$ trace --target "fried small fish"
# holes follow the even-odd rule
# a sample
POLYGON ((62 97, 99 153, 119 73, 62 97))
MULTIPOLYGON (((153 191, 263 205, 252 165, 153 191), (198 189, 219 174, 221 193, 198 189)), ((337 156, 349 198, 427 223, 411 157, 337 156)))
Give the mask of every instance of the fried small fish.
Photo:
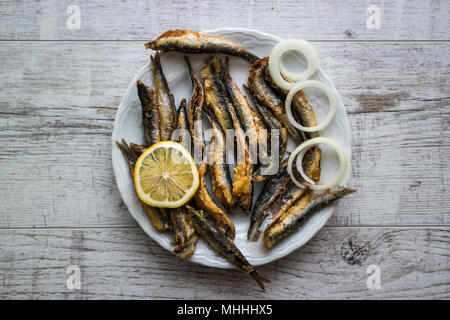
POLYGON ((206 115, 213 129, 214 135, 211 140, 209 152, 210 160, 209 166, 213 191, 217 198, 227 210, 228 212, 232 212, 236 205, 232 189, 232 182, 230 174, 229 167, 226 163, 225 137, 214 117, 212 113, 208 111, 206 115))
POLYGON ((247 83, 250 92, 262 105, 271 110, 273 114, 287 130, 289 134, 297 144, 303 143, 303 137, 300 132, 290 123, 286 115, 285 110, 284 102, 272 89, 265 81, 265 73, 268 63, 268 58, 267 57, 257 61, 250 66, 247 83))
POLYGON ((195 252, 197 243, 199 238, 197 234, 193 234, 191 238, 186 242, 185 241, 184 245, 179 245, 179 244, 172 248, 172 252, 174 252, 177 258, 182 259, 187 259, 191 257, 195 252))
POLYGON ((174 209, 169 209, 169 215, 171 223, 174 236, 174 240, 175 246, 171 249, 179 259, 186 259, 192 256, 196 249, 196 245, 198 241, 198 237, 195 232, 190 220, 187 215, 187 210, 185 206, 174 209))
MULTIPOLYGON (((257 111, 260 116, 266 127, 272 130, 277 130, 279 139, 279 146, 278 150, 279 160, 283 158, 286 152, 287 144, 288 140, 287 131, 269 109, 261 105, 259 101, 253 96, 248 87, 244 85, 244 88, 250 96, 257 111)), ((268 159, 268 163, 263 165, 254 173, 252 178, 253 182, 261 182, 265 180, 271 176, 268 175, 262 175, 261 171, 264 169, 268 170, 271 167, 275 165, 273 161, 267 156, 267 151, 264 153, 268 159)), ((260 153, 262 148, 263 143, 261 141, 259 144, 260 148, 260 153)), ((268 142, 265 143, 267 147, 263 149, 268 149, 268 142)), ((271 153, 273 152, 271 149, 271 153)))
POLYGON ((194 233, 194 230, 187 220, 186 215, 187 215, 185 206, 170 210, 170 217, 171 221, 174 231, 174 239, 177 244, 183 245, 191 238, 194 233))
POLYGON ((190 97, 187 109, 187 116, 189 127, 194 149, 194 155, 199 154, 204 147, 202 137, 202 122, 201 124, 202 109, 204 102, 205 98, 205 94, 201 83, 195 73, 188 57, 184 55, 184 59, 187 64, 193 87, 191 97, 190 97))
POLYGON ((270 176, 268 180, 266 181, 262 190, 252 210, 250 221, 250 224, 247 237, 249 241, 257 241, 259 236, 258 227, 258 223, 264 218, 263 214, 265 209, 267 209, 280 195, 284 193, 288 186, 291 181, 290 177, 287 172, 287 168, 288 158, 282 162, 278 172, 274 175, 270 176))
MULTIPOLYGON (((173 233, 175 246, 171 249, 179 259, 186 259, 193 255, 195 251, 198 238, 195 234, 195 232, 188 219, 185 206, 174 209, 167 209, 171 223, 173 233)), ((177 133, 176 141, 180 143, 189 150, 191 149, 191 142, 186 112, 186 100, 182 98, 178 112, 176 129, 174 132, 173 137, 177 133)))
POLYGON ((155 89, 155 95, 157 107, 158 107, 160 123, 160 139, 163 141, 170 140, 173 129, 174 130, 176 123, 176 117, 177 117, 174 99, 171 93, 166 79, 161 66, 160 57, 158 53, 156 53, 155 57, 151 56, 151 64, 155 89))
MULTIPOLYGON (((218 59, 218 63, 220 64, 220 68, 216 68, 216 75, 218 79, 222 79, 226 82, 229 82, 227 87, 223 81, 218 80, 222 91, 226 108, 231 119, 235 135, 237 146, 237 159, 235 168, 233 170, 233 196, 235 197, 238 204, 246 213, 250 213, 252 202, 252 183, 251 179, 252 167, 249 149, 239 118, 235 109, 235 105, 238 109, 245 108, 250 108, 245 98, 235 84, 229 73, 227 75, 227 68, 217 56, 212 59, 218 59), (246 104, 248 106, 243 106, 242 104, 246 104)), ((254 122, 253 124, 253 129, 255 130, 254 122)))
POLYGON ((219 227, 221 227, 228 237, 234 240, 235 234, 235 228, 233 223, 222 209, 216 205, 210 195, 206 185, 206 176, 207 164, 206 162, 207 158, 205 157, 201 163, 198 168, 200 179, 200 183, 197 191, 194 197, 195 202, 198 208, 207 212, 212 217, 219 227))
MULTIPOLYGON (((299 187, 291 181, 289 181, 286 191, 282 194, 273 202, 271 206, 267 208, 259 215, 252 233, 253 242, 257 240, 261 234, 292 206, 307 190, 306 186, 299 187)), ((303 164, 304 172, 316 182, 320 177, 320 166, 321 148, 315 148, 315 150, 309 149, 305 155, 303 164)))
MULTIPOLYGON (((157 231, 163 232, 171 230, 171 225, 167 213, 164 209, 160 208, 156 208, 152 207, 145 203, 141 201, 142 206, 144 210, 147 214, 152 224, 157 231)), ((145 148, 145 147, 139 145, 131 144, 129 145, 123 138, 121 142, 116 141, 117 146, 118 146, 124 155, 128 163, 129 167, 132 177, 134 177, 134 168, 137 160, 139 156, 145 148)))
POLYGON ((275 223, 265 231, 263 239, 263 245, 266 249, 270 249, 278 242, 296 231, 315 213, 322 208, 329 205, 345 196, 355 192, 355 189, 347 188, 341 188, 333 192, 330 192, 312 197, 310 191, 300 199, 275 223))
POLYGON ((213 112, 214 116, 224 133, 228 130, 233 128, 233 123, 228 111, 227 98, 227 94, 224 90, 223 79, 223 71, 221 62, 218 56, 214 56, 206 60, 205 65, 201 73, 201 78, 204 79, 205 100, 207 108, 213 112))
POLYGON ((177 134, 178 142, 182 144, 188 151, 191 151, 191 137, 189 133, 189 128, 186 110, 186 100, 182 99, 178 110, 176 131, 175 129, 172 135, 173 137, 176 133, 177 134))
MULTIPOLYGON (((310 127, 316 126, 317 122, 315 114, 308 101, 306 94, 303 90, 299 90, 294 96, 292 102, 292 107, 293 115, 303 126, 310 127)), ((266 67, 265 75, 265 79, 268 84, 279 93, 281 97, 286 98, 288 91, 277 86, 273 81, 267 68, 266 67)), ((306 138, 310 139, 318 137, 318 132, 317 131, 313 132, 305 132, 306 138)), ((292 82, 290 79, 286 78, 286 81, 292 82)))
POLYGON ((249 151, 251 163, 256 163, 258 152, 259 130, 265 129, 263 122, 250 106, 245 95, 241 91, 235 82, 229 70, 229 58, 226 56, 224 70, 224 81, 227 89, 228 95, 234 107, 234 110, 239 120, 242 130, 244 130, 249 151))
POLYGON ((145 44, 145 48, 167 52, 169 51, 173 51, 185 53, 203 53, 226 54, 234 56, 238 56, 252 63, 259 58, 242 47, 227 40, 218 37, 205 35, 189 30, 183 30, 179 29, 177 30, 170 30, 163 33, 156 39, 145 44))
POLYGON ((258 284, 265 293, 264 283, 271 282, 258 272, 246 259, 230 238, 219 228, 213 223, 207 219, 206 215, 203 211, 199 211, 187 205, 187 208, 193 225, 196 232, 207 241, 210 246, 219 254, 224 257, 227 261, 241 269, 245 273, 251 276, 258 284))
POLYGON ((154 91, 149 87, 145 86, 141 80, 137 80, 137 89, 139 98, 141 103, 142 113, 142 122, 144 129, 144 136, 145 142, 149 147, 159 141, 160 141, 159 114, 154 91))
MULTIPOLYGON (((245 138, 242 131, 239 131, 240 127, 235 129, 238 153, 235 169, 234 167, 233 172, 233 188, 232 186, 233 196, 235 197, 238 204, 245 213, 250 213, 252 204, 252 193, 253 189, 252 182, 252 165, 250 161, 250 157, 247 145, 246 146, 245 138), (242 153, 242 157, 239 156, 239 149, 242 153)), ((238 122, 236 115, 232 115, 234 123, 238 122)))

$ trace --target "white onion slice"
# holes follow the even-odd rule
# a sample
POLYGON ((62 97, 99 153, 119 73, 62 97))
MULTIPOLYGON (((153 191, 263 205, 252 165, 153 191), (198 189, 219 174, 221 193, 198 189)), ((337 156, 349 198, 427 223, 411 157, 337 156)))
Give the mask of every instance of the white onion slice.
POLYGON ((339 143, 332 139, 325 137, 318 137, 306 141, 299 145, 291 154, 288 161, 287 170, 293 182, 299 187, 301 187, 305 185, 312 190, 327 190, 337 185, 346 186, 350 177, 351 169, 350 162, 344 149, 339 143), (335 178, 331 183, 325 184, 317 184, 304 173, 303 169, 302 160, 305 153, 311 146, 317 145, 318 144, 326 144, 334 148, 338 155, 340 164, 338 172, 335 178), (297 155, 298 155, 296 166, 299 173, 306 182, 305 184, 298 182, 293 173, 293 162, 297 155))
POLYGON ((296 73, 291 71, 286 68, 282 62, 282 57, 288 52, 286 51, 282 55, 280 59, 279 67, 280 69, 280 73, 284 76, 295 82, 302 81, 308 79, 311 75, 315 73, 318 67, 319 61, 318 54, 316 48, 307 41, 299 40, 303 42, 299 45, 305 50, 302 51, 297 49, 296 51, 300 51, 304 56, 308 65, 308 69, 307 69, 301 73, 296 73), (307 72, 311 72, 310 76, 307 72))
POLYGON ((318 57, 317 52, 306 40, 290 39, 288 40, 280 41, 271 51, 268 62, 269 72, 272 79, 278 86, 286 90, 290 90, 295 84, 286 81, 283 77, 281 73, 295 81, 301 81, 307 79, 316 72, 318 65, 318 57), (306 70, 298 74, 290 73, 281 63, 281 57, 287 52, 293 50, 297 51, 303 54, 307 61, 308 66, 306 70))
POLYGON ((285 103, 286 114, 288 119, 294 127, 300 130, 307 132, 313 132, 321 130, 328 126, 333 119, 336 113, 337 109, 335 96, 329 87, 321 82, 313 80, 307 80, 302 82, 296 83, 290 90, 286 98, 285 103), (320 89, 324 91, 328 98, 329 102, 329 110, 327 116, 319 125, 311 127, 305 127, 298 123, 294 118, 292 114, 291 106, 292 100, 295 94, 299 91, 308 87, 315 87, 320 89))

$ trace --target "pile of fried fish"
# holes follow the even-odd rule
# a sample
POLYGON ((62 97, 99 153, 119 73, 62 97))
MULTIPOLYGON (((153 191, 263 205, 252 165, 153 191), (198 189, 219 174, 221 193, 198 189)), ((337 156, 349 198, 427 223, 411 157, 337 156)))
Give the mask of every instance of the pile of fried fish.
MULTIPOLYGON (((315 196, 306 186, 299 187, 293 183, 287 171, 287 160, 283 160, 289 135, 297 144, 317 136, 317 132, 303 134, 289 122, 285 113, 284 102, 287 92, 274 84, 268 71, 268 58, 259 58, 242 47, 219 37, 209 36, 187 30, 172 30, 164 33, 155 40, 144 44, 149 49, 155 50, 156 54, 150 57, 154 89, 137 80, 137 91, 141 103, 144 132, 144 145, 129 143, 122 139, 117 144, 127 159, 132 175, 136 161, 145 149, 159 141, 170 140, 175 129, 190 133, 190 137, 181 135, 178 140, 190 150, 196 145, 206 152, 199 165, 200 185, 194 197, 188 204, 176 209, 157 208, 141 203, 156 231, 173 233, 175 245, 172 250, 178 258, 187 259, 194 254, 199 237, 203 238, 215 251, 254 279, 264 291, 264 282, 270 281, 253 268, 234 243, 235 227, 228 215, 238 206, 251 217, 248 232, 248 241, 256 241, 263 235, 262 245, 269 250, 282 239, 295 232, 318 210, 355 191, 354 189, 343 188, 315 196), (200 53, 215 54, 206 59, 199 79, 192 67, 188 57, 184 56, 192 84, 192 93, 187 103, 184 98, 177 109, 163 71, 159 53, 171 51, 191 54, 200 53), (269 161, 255 164, 251 158, 253 145, 248 141, 263 141, 272 129, 278 130, 279 148, 278 152, 281 163, 276 174, 264 176, 261 172, 274 164, 269 161), (230 74, 228 56, 224 61, 216 54, 222 54, 240 57, 250 62, 247 85, 243 87, 254 103, 252 108, 230 74), (228 129, 234 129, 236 142, 242 152, 242 158, 231 173, 226 161, 225 134, 228 129), (202 136, 202 127, 194 124, 204 117, 208 120, 214 132, 213 138, 206 149, 202 136), (253 183, 264 183, 263 188, 252 209, 253 183), (210 173, 213 192, 220 205, 215 202, 207 187, 206 172, 210 173), (242 132, 248 132, 247 138, 242 132)), ((300 90, 294 97, 292 106, 296 119, 305 126, 317 126, 316 118, 304 92, 300 90)), ((308 150, 303 159, 303 171, 317 183, 320 178, 321 148, 315 147, 308 150)), ((258 150, 260 159, 265 157, 269 151, 258 150)))

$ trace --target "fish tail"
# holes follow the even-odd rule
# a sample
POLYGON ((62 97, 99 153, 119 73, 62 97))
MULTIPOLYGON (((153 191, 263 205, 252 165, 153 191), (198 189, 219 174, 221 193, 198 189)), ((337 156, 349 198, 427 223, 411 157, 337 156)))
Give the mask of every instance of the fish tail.
POLYGON ((194 84, 194 83, 196 76, 189 59, 187 55, 184 55, 183 57, 187 65, 190 75, 192 83, 193 86, 194 84))
POLYGON ((162 73, 162 69, 160 57, 159 52, 156 52, 156 53, 153 59, 154 63, 156 63, 156 66, 158 70, 162 73))
POLYGON ((128 159, 129 155, 131 154, 131 150, 128 144, 124 138, 122 138, 122 140, 120 142, 116 140, 115 142, 116 144, 120 149, 124 156, 128 159))
POLYGON ((254 270, 248 274, 258 283, 258 284, 264 293, 266 292, 265 288, 264 283, 270 283, 270 280, 257 271, 255 270, 254 270))

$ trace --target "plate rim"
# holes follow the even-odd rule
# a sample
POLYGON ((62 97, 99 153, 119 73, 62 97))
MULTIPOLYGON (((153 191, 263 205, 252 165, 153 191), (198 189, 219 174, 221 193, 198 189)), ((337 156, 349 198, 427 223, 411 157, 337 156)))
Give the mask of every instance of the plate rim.
MULTIPOLYGON (((140 227, 149 237, 155 241, 163 248, 171 252, 170 248, 166 248, 166 242, 163 236, 158 234, 158 230, 150 234, 145 225, 144 227, 135 216, 130 209, 131 205, 124 195, 118 180, 118 174, 119 170, 114 160, 114 151, 116 147, 115 141, 118 129, 116 122, 117 118, 124 110, 124 97, 130 94, 132 88, 132 84, 138 80, 138 76, 142 73, 149 63, 148 62, 140 68, 130 82, 122 97, 115 115, 111 139, 112 146, 111 153, 114 176, 121 197, 127 208, 129 213, 140 227)), ((319 224, 315 225, 314 230, 299 244, 295 244, 282 251, 281 250, 275 251, 268 261, 259 261, 251 264, 254 266, 264 265, 278 260, 292 253, 300 248, 310 241, 324 226, 333 214, 337 205, 337 203, 330 206, 330 211, 324 219, 319 224)), ((331 86, 331 90, 335 93, 338 106, 344 114, 343 119, 345 132, 344 136, 347 144, 346 150, 351 157, 352 146, 351 142, 352 136, 351 131, 351 126, 345 106, 343 105, 341 97, 334 84, 319 65, 318 69, 323 77, 331 86)), ((282 41, 282 38, 272 34, 254 29, 246 28, 231 27, 229 28, 216 28, 199 32, 204 34, 226 32, 237 32, 255 35, 266 38, 270 38, 276 41, 282 41)), ((196 263, 204 266, 222 269, 230 269, 236 267, 229 263, 218 265, 213 264, 204 257, 204 255, 198 255, 185 260, 192 263, 196 263)))

